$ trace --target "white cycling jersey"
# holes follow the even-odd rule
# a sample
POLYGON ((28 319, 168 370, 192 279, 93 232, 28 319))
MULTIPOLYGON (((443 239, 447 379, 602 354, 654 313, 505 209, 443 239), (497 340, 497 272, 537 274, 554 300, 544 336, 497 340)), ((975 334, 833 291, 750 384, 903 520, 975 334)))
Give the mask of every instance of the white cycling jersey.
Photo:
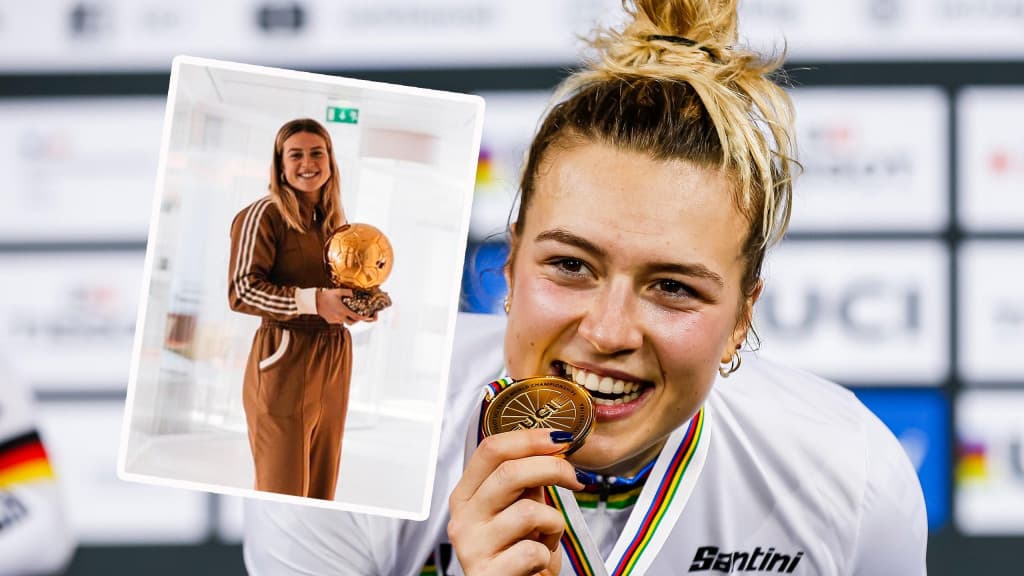
MULTIPOLYGON (((688 574, 797 574, 823 576, 924 576, 927 532, 923 495, 914 470, 896 438, 848 390, 801 371, 780 366, 746 354, 739 372, 716 382, 703 409, 703 466, 677 519, 663 534, 664 541, 645 570, 652 576, 688 574)), ((430 516, 419 522, 254 500, 246 502, 245 561, 252 576, 295 574, 415 575, 431 560, 437 573, 462 574, 456 558, 445 545, 449 493, 462 475, 467 432, 479 414, 482 388, 501 371, 504 318, 461 314, 458 324, 430 516)), ((633 509, 613 509, 602 504, 581 511, 598 551, 606 555, 615 545, 633 509)), ((576 573, 567 555, 562 564, 562 576, 576 573)))

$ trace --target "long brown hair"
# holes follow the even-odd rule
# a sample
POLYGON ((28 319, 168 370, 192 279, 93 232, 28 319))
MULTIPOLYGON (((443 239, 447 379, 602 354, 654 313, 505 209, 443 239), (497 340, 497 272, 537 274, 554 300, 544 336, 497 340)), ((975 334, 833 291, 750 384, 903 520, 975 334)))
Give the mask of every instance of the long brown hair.
POLYGON ((757 292, 766 250, 782 237, 789 223, 792 178, 799 165, 795 162, 791 99, 773 80, 783 57, 767 58, 734 45, 737 39, 736 0, 622 0, 631 21, 621 30, 599 30, 590 42, 598 57, 564 81, 529 148, 523 172, 518 217, 511 229, 520 238, 534 191, 538 172, 552 145, 585 142, 607 143, 661 160, 682 159, 704 167, 720 168, 733 178, 733 201, 750 226, 742 250, 747 265, 741 287, 745 297, 757 292))
POLYGON ((331 137, 325 128, 315 120, 308 118, 302 118, 287 122, 279 129, 275 138, 269 190, 270 196, 289 227, 303 233, 307 231, 305 224, 301 219, 298 200, 300 193, 290 186, 284 179, 283 164, 284 142, 293 135, 299 133, 310 133, 319 136, 324 140, 328 155, 331 174, 321 189, 320 207, 324 217, 321 227, 324 233, 329 233, 343 225, 346 221, 340 195, 340 176, 335 157, 331 137))

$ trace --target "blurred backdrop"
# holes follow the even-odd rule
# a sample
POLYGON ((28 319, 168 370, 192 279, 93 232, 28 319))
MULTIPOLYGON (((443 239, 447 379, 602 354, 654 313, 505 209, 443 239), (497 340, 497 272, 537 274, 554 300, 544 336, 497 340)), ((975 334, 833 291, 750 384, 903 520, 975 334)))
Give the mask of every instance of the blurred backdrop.
MULTIPOLYGON (((5 354, 35 390, 42 430, 63 485, 71 520, 82 542, 70 574, 241 574, 239 501, 231 498, 118 481, 115 466, 158 160, 171 57, 181 53, 484 95, 487 110, 463 285, 463 309, 496 313, 503 295, 504 228, 513 202, 522 154, 553 87, 579 60, 577 35, 619 18, 618 0, 586 0, 494 2, 483 0, 177 0, 47 0, 0 5, 0 172, 6 177, 0 200, 0 328, 5 354)), ((798 181, 792 232, 766 266, 767 286, 755 321, 764 353, 849 385, 896 433, 918 471, 926 496, 930 530, 929 571, 932 575, 1018 573, 1024 546, 1024 241, 1024 0, 741 0, 741 33, 749 45, 787 50, 805 175, 798 181)))

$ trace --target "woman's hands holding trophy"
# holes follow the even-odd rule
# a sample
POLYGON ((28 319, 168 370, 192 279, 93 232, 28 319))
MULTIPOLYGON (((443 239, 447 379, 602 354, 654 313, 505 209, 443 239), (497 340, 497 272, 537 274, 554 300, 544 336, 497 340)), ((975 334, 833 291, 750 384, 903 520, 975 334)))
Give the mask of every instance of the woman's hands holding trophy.
POLYGON ((362 316, 352 310, 344 304, 343 299, 353 297, 353 291, 347 288, 319 289, 316 296, 317 313, 330 324, 343 324, 350 325, 360 322, 372 322, 377 320, 376 315, 370 316, 362 316))
POLYGON ((319 290, 317 294, 317 312, 330 323, 341 323, 350 324, 361 321, 376 321, 378 312, 392 304, 389 295, 378 287, 389 277, 393 264, 393 250, 386 236, 374 226, 359 223, 344 225, 330 236, 324 246, 324 258, 327 271, 332 281, 339 288, 319 290))

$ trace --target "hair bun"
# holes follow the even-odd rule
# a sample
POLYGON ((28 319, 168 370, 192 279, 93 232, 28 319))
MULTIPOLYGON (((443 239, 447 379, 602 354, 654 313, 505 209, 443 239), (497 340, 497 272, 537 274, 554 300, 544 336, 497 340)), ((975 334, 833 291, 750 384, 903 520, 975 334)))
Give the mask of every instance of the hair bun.
POLYGON ((736 0, 623 0, 623 6, 628 16, 626 26, 620 30, 599 30, 590 43, 597 52, 598 59, 591 68, 595 71, 616 75, 632 73, 646 75, 662 65, 703 68, 707 64, 726 65, 745 60, 746 52, 742 54, 734 50, 737 38, 736 0))
POLYGON ((624 35, 641 37, 654 36, 681 37, 692 41, 696 44, 712 48, 729 46, 737 42, 737 0, 623 0, 624 9, 634 20, 624 31, 624 35))

